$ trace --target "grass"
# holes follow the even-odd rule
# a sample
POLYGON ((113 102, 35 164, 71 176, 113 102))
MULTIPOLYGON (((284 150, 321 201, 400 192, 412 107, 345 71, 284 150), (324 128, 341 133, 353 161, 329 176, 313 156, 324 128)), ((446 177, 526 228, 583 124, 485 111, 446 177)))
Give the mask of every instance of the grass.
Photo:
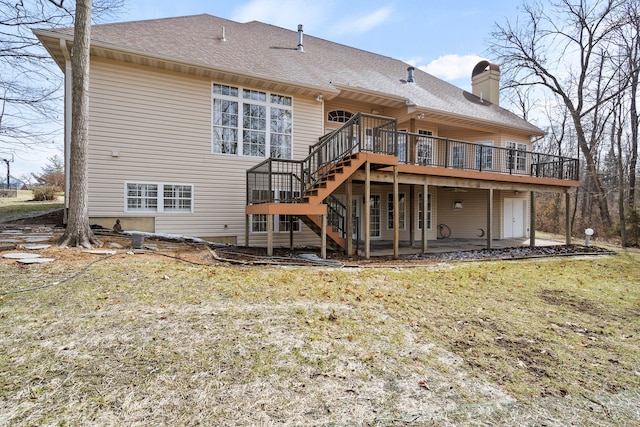
POLYGON ((17 198, 0 198, 0 223, 4 220, 43 213, 55 209, 63 208, 64 204, 63 197, 59 196, 57 200, 53 201, 48 201, 38 202, 32 200, 33 196, 31 191, 19 190, 17 198))
MULTIPOLYGON (((11 293, 16 290, 69 277, 97 257, 73 251, 74 261, 22 267, 7 260, 0 261, 0 319, 4 329, 0 343, 0 425, 310 425, 339 426, 474 425, 632 425, 640 423, 640 253, 629 251, 613 256, 493 262, 436 264, 412 268, 323 268, 196 265, 151 254, 137 255, 119 254, 95 264, 69 281, 31 292, 11 293)), ((208 252, 194 248, 200 260, 208 252)))

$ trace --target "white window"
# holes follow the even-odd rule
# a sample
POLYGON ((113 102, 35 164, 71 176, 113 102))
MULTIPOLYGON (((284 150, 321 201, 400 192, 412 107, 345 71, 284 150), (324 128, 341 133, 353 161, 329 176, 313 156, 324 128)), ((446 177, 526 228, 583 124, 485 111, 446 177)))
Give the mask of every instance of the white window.
MULTIPOLYGON (((289 202, 300 196, 299 192, 294 192, 283 190, 274 190, 272 193, 273 198, 269 198, 269 194, 268 190, 253 190, 253 199, 255 203, 275 201, 285 202, 289 202)), ((288 232, 292 229, 295 233, 301 231, 301 221, 297 218, 287 215, 274 215, 274 232, 288 232)), ((250 217, 251 225, 251 233, 265 233, 268 231, 266 214, 255 214, 250 217)))
MULTIPOLYGON (((419 193, 418 198, 418 229, 422 229, 423 220, 424 216, 423 201, 423 193, 419 193)), ((427 200, 427 230, 432 228, 432 195, 428 193, 427 200)))
POLYGON ((192 185, 179 185, 165 184, 163 190, 164 195, 163 198, 164 212, 191 212, 192 206, 192 185))
POLYGON ((432 131, 426 130, 418 130, 418 134, 420 135, 417 139, 417 164, 422 165, 433 165, 433 139, 428 137, 433 135, 432 131))
POLYGON ((344 110, 334 110, 327 113, 327 121, 332 122, 342 123, 346 123, 353 115, 352 113, 344 110))
POLYGON ((493 170, 493 148, 489 148, 493 146, 493 141, 482 141, 476 142, 475 151, 475 169, 484 171, 485 170, 493 170))
POLYGON ((268 231, 267 222, 267 214, 255 214, 251 216, 251 229, 253 233, 263 233, 268 231))
POLYGON ((140 183, 132 182, 125 182, 125 212, 129 212, 133 213, 138 212, 175 213, 193 213, 193 185, 189 184, 140 183))
POLYGON ((212 152, 219 154, 228 154, 259 157, 292 158, 292 122, 293 110, 291 97, 277 94, 214 83, 212 87, 212 152))
POLYGON ((507 154, 507 162, 506 166, 508 170, 513 170, 517 172, 523 173, 527 173, 527 154, 526 156, 527 145, 523 143, 510 142, 506 142, 505 147, 510 150, 507 154))
POLYGON ((397 135, 397 143, 398 145, 397 150, 397 154, 399 162, 403 164, 407 163, 407 129, 400 129, 397 135))
MULTIPOLYGON (((399 225, 399 230, 404 230, 405 228, 406 210, 405 193, 399 193, 398 213, 399 225)), ((387 229, 392 230, 394 229, 394 211, 393 194, 389 192, 388 196, 387 213, 387 229)))
POLYGON ((381 237, 381 199, 380 195, 370 195, 370 237, 381 237))
MULTIPOLYGON (((289 232, 292 228, 294 232, 301 232, 301 222, 298 218, 287 215, 274 215, 274 232, 278 233, 283 232, 289 232)), ((254 214, 250 216, 251 228, 251 233, 265 233, 268 231, 267 214, 254 214)))
POLYGON ((461 143, 455 143, 451 149, 452 155, 452 167, 461 169, 465 167, 465 146, 461 143))

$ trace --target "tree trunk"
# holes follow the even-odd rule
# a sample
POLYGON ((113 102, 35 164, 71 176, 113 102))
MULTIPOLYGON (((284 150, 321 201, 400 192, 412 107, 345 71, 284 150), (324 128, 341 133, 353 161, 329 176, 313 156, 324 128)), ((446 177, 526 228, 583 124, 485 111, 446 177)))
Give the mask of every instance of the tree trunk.
POLYGON ((618 204, 620 228, 621 247, 628 247, 628 242, 626 228, 625 187, 624 154, 623 155, 622 143, 624 128, 622 100, 621 97, 616 100, 616 105, 614 105, 614 111, 611 135, 612 143, 612 153, 616 163, 618 179, 617 177, 618 189, 618 204))
POLYGON ((72 246, 89 247, 93 244, 99 243, 95 238, 89 224, 88 211, 88 185, 87 162, 88 138, 88 103, 90 39, 92 0, 77 0, 76 5, 74 35, 74 43, 72 51, 72 122, 69 171, 70 175, 69 200, 69 212, 67 226, 64 234, 57 245, 61 246, 72 246))
POLYGON ((630 104, 631 143, 630 157, 629 178, 628 206, 633 210, 635 209, 636 170, 638 157, 638 135, 639 119, 636 100, 639 81, 639 73, 638 69, 635 69, 632 75, 630 89, 631 89, 630 104))
POLYGON ((601 184, 598 174, 597 166, 594 159, 592 150, 588 143, 579 117, 574 114, 574 124, 576 129, 578 144, 585 158, 586 166, 587 180, 591 182, 593 192, 600 214, 601 219, 604 227, 610 230, 612 223, 605 192, 601 184))

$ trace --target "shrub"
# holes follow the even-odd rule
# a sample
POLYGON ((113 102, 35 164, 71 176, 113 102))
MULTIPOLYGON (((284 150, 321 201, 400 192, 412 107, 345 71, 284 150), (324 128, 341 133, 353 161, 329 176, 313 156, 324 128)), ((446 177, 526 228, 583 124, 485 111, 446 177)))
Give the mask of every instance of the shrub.
POLYGON ((56 199, 59 188, 57 186, 47 185, 40 185, 42 186, 37 186, 33 188, 32 193, 33 191, 33 200, 38 201, 51 201, 56 199))

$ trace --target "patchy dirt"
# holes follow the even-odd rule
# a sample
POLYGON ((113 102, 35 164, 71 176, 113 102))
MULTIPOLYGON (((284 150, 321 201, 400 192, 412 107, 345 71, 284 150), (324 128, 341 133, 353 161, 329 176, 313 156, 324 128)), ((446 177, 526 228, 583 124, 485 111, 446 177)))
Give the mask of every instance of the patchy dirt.
MULTIPOLYGON (((329 265, 377 266, 390 268, 265 268, 261 264, 325 263, 302 255, 319 253, 318 248, 276 249, 276 256, 267 258, 265 249, 203 244, 164 237, 145 237, 143 255, 133 248, 131 235, 95 230, 104 250, 116 253, 108 256, 52 246, 38 252, 57 260, 53 264, 24 266, 0 257, 0 314, 6 333, 0 336, 0 372, 7 372, 0 416, 12 425, 85 424, 171 424, 238 425, 522 425, 637 425, 640 396, 638 368, 640 296, 637 288, 638 255, 519 263, 452 263, 457 260, 508 259, 611 253, 596 247, 517 248, 466 251, 365 260, 330 252, 329 265), (224 258, 245 266, 220 263, 224 258), (422 269, 402 268, 422 264, 422 269)), ((32 224, 0 224, 0 237, 12 240, 46 234, 53 244, 63 228, 32 224)))
MULTIPOLYGON (((259 264, 318 265, 341 266, 345 265, 360 266, 411 266, 453 261, 499 260, 581 255, 610 255, 616 252, 600 247, 594 246, 586 247, 582 245, 532 247, 517 247, 494 249, 463 250, 435 253, 400 255, 397 260, 390 256, 373 256, 368 260, 363 257, 349 256, 339 252, 328 252, 328 260, 322 260, 317 256, 320 250, 316 247, 296 247, 293 252, 288 248, 275 248, 273 257, 267 257, 266 248, 219 245, 212 243, 208 245, 194 243, 187 240, 174 239, 163 236, 145 237, 145 250, 154 251, 161 249, 162 255, 185 257, 194 262, 207 263, 218 261, 251 265, 259 264), (317 254, 309 258, 308 254, 317 254)), ((63 210, 59 209, 45 214, 7 221, 0 224, 0 230, 15 228, 19 229, 36 230, 49 227, 53 235, 49 243, 54 244, 62 233, 63 210)), ((127 234, 118 234, 106 229, 95 229, 94 232, 103 244, 103 249, 131 249, 131 236, 127 234)), ((71 261, 75 257, 83 257, 83 254, 52 248, 46 251, 48 256, 71 261)), ((551 305, 553 297, 549 295, 551 305)))

